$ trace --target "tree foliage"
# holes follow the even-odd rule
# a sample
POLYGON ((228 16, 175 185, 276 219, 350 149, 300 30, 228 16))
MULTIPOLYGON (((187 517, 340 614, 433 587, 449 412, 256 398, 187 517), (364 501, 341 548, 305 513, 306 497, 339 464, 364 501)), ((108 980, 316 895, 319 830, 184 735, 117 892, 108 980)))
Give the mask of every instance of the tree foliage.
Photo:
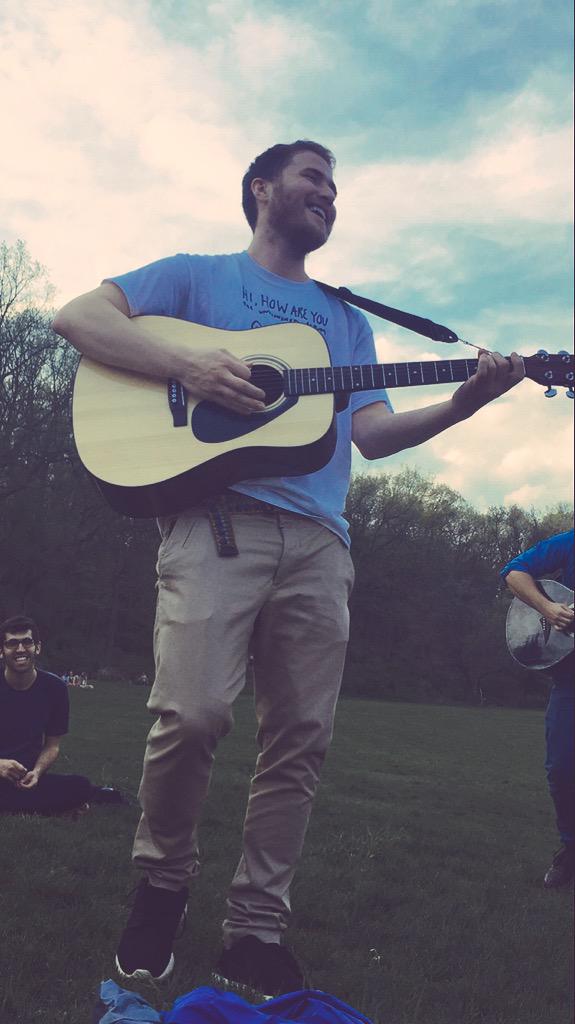
POLYGON ((572 526, 572 511, 561 504, 541 515, 517 507, 493 507, 483 514, 474 509, 457 493, 409 468, 400 473, 357 476, 352 481, 347 504, 357 581, 351 598, 351 640, 345 686, 351 692, 396 699, 485 702, 507 704, 539 703, 545 698, 539 674, 517 668, 507 652, 504 640, 504 623, 510 596, 498 573, 513 556, 543 538, 572 526))

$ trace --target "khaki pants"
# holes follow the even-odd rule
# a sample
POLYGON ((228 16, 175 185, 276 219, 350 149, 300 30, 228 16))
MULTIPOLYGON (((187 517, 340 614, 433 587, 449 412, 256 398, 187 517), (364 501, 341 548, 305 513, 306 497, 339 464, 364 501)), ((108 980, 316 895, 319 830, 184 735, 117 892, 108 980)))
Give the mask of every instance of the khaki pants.
POLYGON ((244 686, 249 642, 254 655, 258 756, 244 823, 242 855, 229 893, 223 939, 227 945, 248 933, 267 941, 278 941, 290 915, 289 889, 302 848, 320 768, 332 736, 334 715, 342 676, 349 622, 347 602, 353 583, 353 567, 348 550, 332 532, 308 518, 279 510, 273 513, 233 514, 233 523, 240 556, 229 558, 218 557, 208 517, 197 510, 180 515, 169 533, 170 522, 160 523, 163 536, 158 558, 158 597, 155 630, 156 677, 147 707, 159 716, 148 736, 140 793, 143 812, 134 842, 134 862, 154 884, 177 890, 198 872, 197 826, 208 788, 216 744, 232 727, 232 704, 244 686))

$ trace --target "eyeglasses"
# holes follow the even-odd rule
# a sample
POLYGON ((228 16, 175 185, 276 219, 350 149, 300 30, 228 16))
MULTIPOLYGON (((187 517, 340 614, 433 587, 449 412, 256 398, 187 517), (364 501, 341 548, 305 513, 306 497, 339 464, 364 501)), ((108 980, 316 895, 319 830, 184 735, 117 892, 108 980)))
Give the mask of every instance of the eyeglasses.
POLYGON ((32 638, 27 638, 20 639, 10 639, 4 640, 3 645, 7 650, 17 650, 19 646, 29 649, 36 646, 36 641, 32 638))

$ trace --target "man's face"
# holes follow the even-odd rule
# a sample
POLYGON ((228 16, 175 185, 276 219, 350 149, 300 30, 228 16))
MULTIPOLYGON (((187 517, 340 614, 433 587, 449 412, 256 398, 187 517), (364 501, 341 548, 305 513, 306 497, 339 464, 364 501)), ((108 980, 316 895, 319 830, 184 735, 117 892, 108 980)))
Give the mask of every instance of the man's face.
POLYGON ((22 632, 6 633, 2 645, 2 657, 5 667, 15 673, 23 673, 35 667, 36 657, 40 649, 40 645, 34 641, 31 629, 22 632))
POLYGON ((279 234, 291 242, 296 252, 305 254, 322 246, 329 238, 336 214, 334 203, 337 191, 333 180, 331 166, 313 151, 302 151, 295 154, 276 180, 270 183, 271 191, 267 214, 268 224, 279 234))

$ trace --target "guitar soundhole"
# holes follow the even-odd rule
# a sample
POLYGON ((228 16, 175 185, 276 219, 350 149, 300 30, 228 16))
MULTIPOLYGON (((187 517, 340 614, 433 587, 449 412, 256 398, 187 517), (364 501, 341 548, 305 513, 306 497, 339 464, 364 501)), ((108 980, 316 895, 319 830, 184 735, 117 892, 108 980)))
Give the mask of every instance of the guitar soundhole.
POLYGON ((265 392, 265 405, 269 406, 275 403, 283 394, 283 376, 279 371, 268 365, 255 363, 250 365, 251 371, 251 383, 260 388, 265 392))

